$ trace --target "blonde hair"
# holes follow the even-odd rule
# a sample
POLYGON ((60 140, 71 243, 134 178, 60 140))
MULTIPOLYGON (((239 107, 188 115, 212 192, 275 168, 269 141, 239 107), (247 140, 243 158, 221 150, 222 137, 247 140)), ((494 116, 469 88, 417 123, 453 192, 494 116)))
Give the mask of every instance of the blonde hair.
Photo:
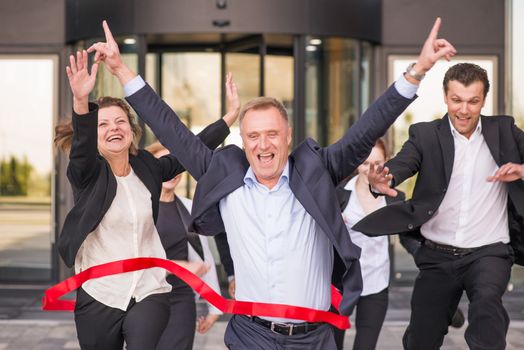
MULTIPOLYGON (((123 99, 106 96, 99 98, 96 102, 99 108, 99 109, 114 106, 121 108, 125 113, 130 124, 133 135, 133 140, 130 146, 129 151, 130 154, 137 155, 138 151, 138 143, 142 134, 142 129, 133 115, 129 106, 123 99)), ((59 123, 55 128, 54 144, 61 150, 67 153, 70 151, 72 142, 73 132, 72 120, 59 123)))
POLYGON ((272 107, 276 108, 282 117, 288 122, 288 115, 286 110, 283 104, 275 98, 261 96, 263 97, 257 97, 252 99, 244 105, 239 114, 239 125, 241 124, 244 117, 247 112, 251 110, 264 110, 268 109, 272 107))

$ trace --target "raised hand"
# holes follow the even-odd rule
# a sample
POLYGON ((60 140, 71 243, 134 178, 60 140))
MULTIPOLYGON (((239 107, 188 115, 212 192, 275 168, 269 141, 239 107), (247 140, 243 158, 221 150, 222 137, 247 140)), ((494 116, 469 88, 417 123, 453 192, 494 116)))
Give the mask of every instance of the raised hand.
POLYGON ((446 39, 438 38, 438 34, 441 23, 441 19, 439 16, 435 22, 422 48, 417 61, 413 68, 420 74, 424 74, 432 68, 437 61, 443 58, 449 61, 457 52, 455 48, 446 39))
POLYGON ((393 197, 397 196, 397 191, 390 187, 390 182, 394 177, 389 173, 389 169, 379 164, 375 164, 371 163, 368 174, 368 181, 371 187, 375 190, 383 194, 388 196, 393 197))
POLYGON ((487 179, 488 182, 494 182, 498 181, 503 182, 510 182, 521 179, 524 179, 524 164, 506 163, 499 168, 493 176, 489 176, 487 179))
POLYGON ((111 74, 116 76, 124 86, 129 80, 133 79, 136 75, 123 61, 121 57, 118 45, 112 34, 106 21, 104 20, 102 24, 104 30, 106 42, 98 42, 89 47, 86 52, 90 53, 95 52, 95 62, 103 62, 106 68, 111 74))
POLYGON ((70 65, 66 67, 66 72, 74 99, 73 108, 77 114, 84 114, 88 112, 88 101, 89 95, 93 89, 96 81, 96 76, 98 68, 98 64, 94 63, 91 68, 91 74, 88 70, 88 55, 85 49, 81 52, 77 51, 76 56, 76 60, 74 55, 70 55, 70 65))
POLYGON ((239 115, 240 109, 240 100, 235 83, 233 81, 233 77, 231 72, 226 75, 226 89, 227 109, 227 113, 223 118, 229 127, 235 122, 239 115))

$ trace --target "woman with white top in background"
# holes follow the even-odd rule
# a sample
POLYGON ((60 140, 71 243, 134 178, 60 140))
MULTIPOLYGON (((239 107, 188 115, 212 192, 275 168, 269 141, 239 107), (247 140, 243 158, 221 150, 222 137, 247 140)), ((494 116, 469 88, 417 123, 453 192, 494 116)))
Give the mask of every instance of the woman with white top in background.
MULTIPOLYGON (((354 350, 370 350, 375 349, 377 342, 385 317, 388 305, 388 291, 390 271, 389 246, 389 240, 387 236, 369 237, 350 228, 368 214, 384 206, 396 201, 401 201, 405 199, 404 193, 400 192, 395 198, 383 196, 376 197, 371 194, 367 177, 370 163, 384 164, 387 158, 387 149, 384 141, 379 138, 366 161, 359 166, 357 176, 342 182, 337 188, 337 194, 343 217, 349 232, 352 242, 361 248, 360 262, 363 281, 363 290, 356 307, 356 314, 354 323, 356 331, 353 347, 354 350)), ((334 327, 337 350, 343 349, 345 331, 334 327)), ((333 274, 337 276, 337 270, 333 274)))

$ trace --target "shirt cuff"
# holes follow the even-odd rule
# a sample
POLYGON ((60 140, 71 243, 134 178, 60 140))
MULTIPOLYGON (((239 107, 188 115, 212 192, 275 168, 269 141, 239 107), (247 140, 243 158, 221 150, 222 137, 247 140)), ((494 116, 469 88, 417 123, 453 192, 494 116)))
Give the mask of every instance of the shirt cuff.
POLYGON ((395 87, 398 93, 402 96, 406 98, 410 99, 414 98, 419 86, 409 82, 405 77, 403 73, 396 81, 395 83, 395 87))
POLYGON ((230 282, 234 280, 235 278, 235 276, 233 275, 229 276, 228 277, 228 282, 230 282))
POLYGON ((124 89, 125 97, 128 97, 132 95, 145 86, 146 84, 145 82, 140 75, 137 75, 137 76, 124 85, 124 89))

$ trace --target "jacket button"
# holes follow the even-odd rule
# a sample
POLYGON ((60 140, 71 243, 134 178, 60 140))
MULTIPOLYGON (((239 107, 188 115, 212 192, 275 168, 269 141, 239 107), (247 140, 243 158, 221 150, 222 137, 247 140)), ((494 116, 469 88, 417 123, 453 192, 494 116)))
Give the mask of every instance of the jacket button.
POLYGON ((448 189, 444 188, 442 190, 443 193, 446 193, 446 190, 448 189))
POLYGON ((408 224, 407 227, 410 231, 411 230, 414 228, 414 225, 412 224, 408 224))
POLYGON ((426 213, 431 216, 432 214, 433 216, 433 210, 430 210, 426 213))

